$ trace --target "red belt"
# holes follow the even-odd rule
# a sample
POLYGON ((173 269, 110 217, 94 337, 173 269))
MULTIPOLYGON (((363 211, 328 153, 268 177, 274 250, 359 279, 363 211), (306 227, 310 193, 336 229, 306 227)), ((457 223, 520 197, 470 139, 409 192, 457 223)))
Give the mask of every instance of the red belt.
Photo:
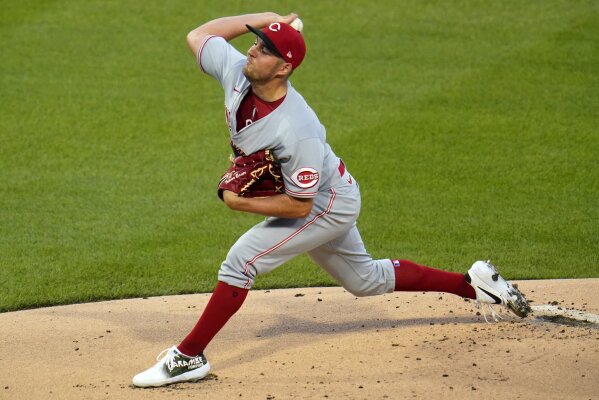
POLYGON ((342 160, 340 158, 340 163, 338 169, 341 177, 342 176, 343 176, 346 170, 345 166, 342 160))

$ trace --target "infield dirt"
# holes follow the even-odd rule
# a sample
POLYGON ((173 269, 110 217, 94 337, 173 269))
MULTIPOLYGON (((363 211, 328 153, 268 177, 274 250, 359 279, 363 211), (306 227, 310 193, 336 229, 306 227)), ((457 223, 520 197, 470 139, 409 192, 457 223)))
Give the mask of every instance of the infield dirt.
MULTIPOLYGON (((138 389, 131 386, 131 376, 153 365, 157 353, 181 340, 195 323, 210 295, 204 294, 126 300, 55 307, 0 314, 0 399, 175 399, 196 398, 223 399, 448 399, 489 398, 532 399, 599 399, 599 328, 595 326, 566 326, 531 317, 520 319, 502 311, 505 321, 488 325, 473 304, 451 295, 435 293, 396 293, 370 298, 356 298, 340 288, 301 288, 251 292, 245 304, 207 349, 206 354, 212 365, 212 373, 204 381, 155 389, 138 389)), ((516 282, 533 305, 550 304, 599 314, 599 279, 547 280, 516 282)))

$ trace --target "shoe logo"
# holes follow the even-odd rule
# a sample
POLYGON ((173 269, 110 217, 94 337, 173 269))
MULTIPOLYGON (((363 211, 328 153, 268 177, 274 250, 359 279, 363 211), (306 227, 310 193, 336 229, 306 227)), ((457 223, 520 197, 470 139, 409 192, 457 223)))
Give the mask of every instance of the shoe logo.
POLYGON ((482 291, 492 298, 495 302, 495 304, 502 304, 502 303, 501 299, 497 296, 484 289, 480 287, 477 288, 482 291))
POLYGON ((168 370, 172 372, 173 370, 183 368, 189 370, 196 369, 204 365, 202 358, 198 356, 188 360, 174 360, 167 362, 167 366, 168 370))

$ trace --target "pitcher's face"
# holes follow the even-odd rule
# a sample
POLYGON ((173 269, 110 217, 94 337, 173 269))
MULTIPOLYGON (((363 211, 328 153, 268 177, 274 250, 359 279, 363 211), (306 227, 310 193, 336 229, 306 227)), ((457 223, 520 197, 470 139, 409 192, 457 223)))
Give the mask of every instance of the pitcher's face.
POLYGON ((274 54, 265 46, 263 40, 257 37, 254 43, 247 52, 247 60, 246 64, 243 68, 243 73, 250 82, 265 82, 271 80, 276 76, 277 76, 281 69, 286 63, 284 60, 274 54))

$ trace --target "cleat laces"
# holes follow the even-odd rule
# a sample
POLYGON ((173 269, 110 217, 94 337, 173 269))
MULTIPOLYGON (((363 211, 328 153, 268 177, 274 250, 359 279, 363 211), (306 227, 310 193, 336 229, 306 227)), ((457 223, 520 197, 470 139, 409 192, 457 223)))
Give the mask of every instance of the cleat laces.
POLYGON ((493 308, 491 304, 486 303, 482 303, 478 301, 476 301, 476 307, 482 311, 483 315, 484 318, 487 324, 491 324, 487 318, 487 316, 485 310, 485 306, 487 307, 490 312, 492 317, 495 322, 498 322, 504 318, 493 308))
POLYGON ((156 358, 157 361, 159 361, 163 358, 163 354, 166 353, 166 356, 164 356, 164 362, 169 371, 172 371, 175 366, 176 368, 176 363, 174 359, 175 359, 176 355, 175 351, 172 350, 172 348, 167 348, 160 352, 158 356, 156 358))

